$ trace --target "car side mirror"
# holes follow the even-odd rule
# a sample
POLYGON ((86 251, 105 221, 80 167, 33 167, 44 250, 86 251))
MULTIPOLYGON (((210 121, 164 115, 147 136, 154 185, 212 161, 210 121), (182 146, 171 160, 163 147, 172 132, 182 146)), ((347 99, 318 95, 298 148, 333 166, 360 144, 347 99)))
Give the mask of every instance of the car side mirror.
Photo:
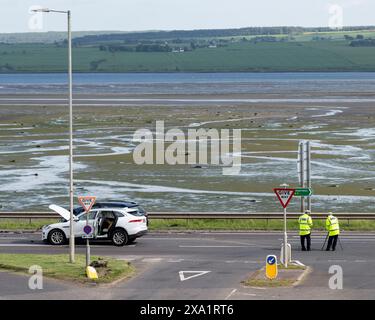
POLYGON ((80 220, 79 219, 78 217, 74 217, 73 220, 74 221, 76 222, 80 220))

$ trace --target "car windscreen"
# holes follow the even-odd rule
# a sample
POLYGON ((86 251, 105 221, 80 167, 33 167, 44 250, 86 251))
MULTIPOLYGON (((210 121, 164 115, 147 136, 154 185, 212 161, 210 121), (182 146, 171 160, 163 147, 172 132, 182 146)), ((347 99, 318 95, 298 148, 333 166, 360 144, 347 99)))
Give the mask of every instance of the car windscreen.
POLYGON ((137 206, 129 208, 132 210, 132 211, 128 213, 135 216, 144 216, 145 214, 145 210, 139 206, 137 206))

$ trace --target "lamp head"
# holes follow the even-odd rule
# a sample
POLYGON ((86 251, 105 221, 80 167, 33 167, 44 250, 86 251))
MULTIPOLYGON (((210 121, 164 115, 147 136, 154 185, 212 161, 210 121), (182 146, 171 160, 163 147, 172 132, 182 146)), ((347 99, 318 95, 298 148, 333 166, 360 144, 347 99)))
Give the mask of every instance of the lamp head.
POLYGON ((49 8, 41 8, 32 10, 34 12, 46 12, 47 13, 51 11, 49 8))

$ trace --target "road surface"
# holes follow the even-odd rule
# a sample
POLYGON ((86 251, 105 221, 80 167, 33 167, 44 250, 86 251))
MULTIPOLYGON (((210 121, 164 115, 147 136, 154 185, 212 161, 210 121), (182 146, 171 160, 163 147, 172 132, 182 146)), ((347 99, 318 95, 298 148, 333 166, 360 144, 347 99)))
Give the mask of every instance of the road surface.
MULTIPOLYGON (((255 232, 251 233, 225 232, 195 232, 193 233, 151 233, 139 239, 135 244, 123 247, 114 247, 108 243, 95 243, 90 250, 93 255, 105 255, 131 261, 137 268, 138 272, 132 279, 112 285, 108 291, 108 285, 94 286, 78 285, 66 282, 45 279, 43 290, 29 290, 28 285, 29 276, 0 272, 0 299, 175 299, 193 300, 236 299, 375 299, 375 233, 346 233, 342 235, 341 240, 344 250, 338 247, 336 252, 320 251, 325 234, 312 234, 312 252, 303 252, 299 250, 299 237, 295 232, 288 235, 293 249, 292 258, 312 267, 313 271, 301 284, 293 288, 245 288, 240 284, 250 273, 262 267, 268 254, 279 254, 282 237, 281 232, 255 232), (328 281, 331 276, 328 272, 331 265, 340 265, 343 270, 343 290, 333 290, 328 288, 328 281)), ((68 253, 68 246, 54 247, 41 243, 39 234, 0 234, 0 253, 68 253)), ((85 250, 84 245, 79 245, 76 252, 84 254, 85 250)))

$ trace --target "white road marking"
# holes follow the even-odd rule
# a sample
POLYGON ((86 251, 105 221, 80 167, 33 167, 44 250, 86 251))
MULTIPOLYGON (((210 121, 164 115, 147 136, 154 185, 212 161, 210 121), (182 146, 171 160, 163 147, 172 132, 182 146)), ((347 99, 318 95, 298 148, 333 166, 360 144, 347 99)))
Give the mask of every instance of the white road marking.
POLYGON ((306 266, 298 260, 295 260, 294 262, 299 265, 302 266, 306 266))
POLYGON ((171 259, 167 261, 170 263, 178 263, 184 261, 184 259, 171 259))
POLYGON ((251 261, 247 260, 243 261, 239 260, 228 260, 224 262, 229 263, 246 263, 244 264, 250 263, 255 264, 262 263, 259 261, 251 261))
POLYGON ((253 296, 257 296, 257 295, 253 293, 249 293, 239 292, 237 293, 241 295, 253 296))
POLYGON ((206 245, 196 245, 198 246, 190 245, 179 245, 180 248, 238 248, 253 247, 249 245, 245 246, 222 246, 206 245))
POLYGON ((150 241, 159 240, 174 240, 172 241, 179 240, 213 240, 215 239, 204 238, 200 238, 194 237, 196 238, 190 237, 168 237, 143 237, 142 240, 152 240, 150 241))
MULTIPOLYGON (((2 244, 0 242, 0 247, 36 247, 55 248, 65 248, 69 247, 65 245, 61 246, 56 246, 45 244, 23 244, 18 243, 2 244)), ((103 246, 99 245, 89 245, 92 247, 99 248, 103 248, 103 246)), ((137 245, 128 245, 126 246, 127 248, 131 247, 135 247, 137 245)), ((81 245, 77 245, 77 248, 82 248, 85 246, 81 245)))
POLYGON ((145 258, 141 261, 143 262, 156 263, 161 261, 163 259, 161 258, 145 258))
POLYGON ((114 256, 110 256, 113 258, 120 260, 133 261, 141 258, 142 257, 132 256, 122 256, 116 255, 114 256))
POLYGON ((0 244, 0 247, 53 247, 51 246, 50 246, 42 244, 0 244))
POLYGON ((237 290, 238 289, 234 289, 226 296, 225 300, 228 300, 237 290))
POLYGON ((179 273, 180 281, 184 281, 197 277, 204 275, 212 271, 180 271, 179 273), (188 273, 189 274, 193 274, 193 275, 186 277, 184 275, 188 273))
MULTIPOLYGON (((104 248, 104 246, 102 245, 91 245, 90 243, 90 247, 100 248, 104 248)), ((130 245, 126 245, 126 248, 133 248, 137 246, 134 244, 130 245)), ((81 248, 85 246, 81 245, 77 245, 77 247, 81 247, 81 248)))

